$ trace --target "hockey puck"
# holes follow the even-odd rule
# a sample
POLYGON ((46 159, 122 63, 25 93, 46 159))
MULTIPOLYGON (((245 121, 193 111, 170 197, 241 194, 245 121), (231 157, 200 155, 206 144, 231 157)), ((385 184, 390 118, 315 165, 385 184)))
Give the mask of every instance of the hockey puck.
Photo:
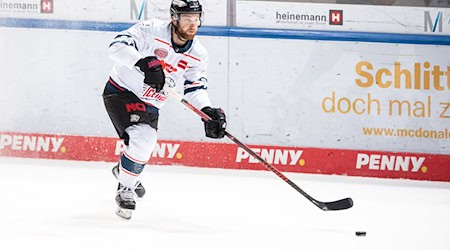
POLYGON ((364 231, 357 231, 355 232, 356 236, 366 236, 366 232, 364 231))

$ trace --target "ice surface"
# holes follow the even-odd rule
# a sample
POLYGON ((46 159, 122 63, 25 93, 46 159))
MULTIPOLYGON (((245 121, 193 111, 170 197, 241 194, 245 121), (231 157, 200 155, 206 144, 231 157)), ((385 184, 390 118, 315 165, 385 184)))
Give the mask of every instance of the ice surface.
POLYGON ((353 208, 343 211, 321 211, 271 172, 213 169, 167 166, 147 166, 141 176, 148 193, 138 203, 132 219, 128 221, 115 216, 115 200, 116 181, 111 173, 112 163, 86 162, 7 158, 0 158, 1 215, 0 238, 0 249, 102 249, 113 250, 168 249, 217 250, 256 249, 260 250, 297 249, 327 250, 332 249, 377 249, 421 249, 450 250, 450 183, 441 183, 335 176, 312 175, 285 173, 291 180, 318 200, 327 201, 350 197, 356 202, 353 208), (356 237, 354 231, 367 231, 367 237, 356 237))

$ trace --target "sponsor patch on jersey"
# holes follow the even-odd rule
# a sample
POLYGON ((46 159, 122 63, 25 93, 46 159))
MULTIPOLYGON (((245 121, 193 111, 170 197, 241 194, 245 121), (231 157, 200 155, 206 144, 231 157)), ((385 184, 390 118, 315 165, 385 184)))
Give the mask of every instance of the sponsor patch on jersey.
POLYGON ((165 59, 168 55, 168 51, 166 49, 162 48, 158 48, 154 50, 154 53, 159 60, 165 59))
POLYGON ((153 101, 151 100, 162 102, 166 101, 167 97, 167 96, 163 90, 161 93, 156 92, 153 88, 149 86, 144 84, 143 90, 143 94, 141 95, 141 99, 149 101, 153 101))

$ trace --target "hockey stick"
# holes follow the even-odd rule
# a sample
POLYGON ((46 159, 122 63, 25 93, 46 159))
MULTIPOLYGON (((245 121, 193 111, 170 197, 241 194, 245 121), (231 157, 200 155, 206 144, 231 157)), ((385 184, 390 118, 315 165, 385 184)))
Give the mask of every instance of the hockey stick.
MULTIPOLYGON (((229 132, 225 131, 225 135, 234 142, 247 152, 252 156, 257 159, 268 169, 273 172, 301 194, 311 202, 318 207, 324 211, 341 210, 350 208, 353 206, 353 202, 351 198, 347 198, 335 201, 329 202, 324 202, 316 200, 304 191, 288 178, 258 155, 250 148, 241 142, 232 135, 229 132)), ((211 118, 203 112, 195 107, 185 99, 173 89, 169 87, 163 89, 170 91, 171 95, 186 106, 192 111, 199 115, 202 119, 207 120, 211 120, 211 118)))

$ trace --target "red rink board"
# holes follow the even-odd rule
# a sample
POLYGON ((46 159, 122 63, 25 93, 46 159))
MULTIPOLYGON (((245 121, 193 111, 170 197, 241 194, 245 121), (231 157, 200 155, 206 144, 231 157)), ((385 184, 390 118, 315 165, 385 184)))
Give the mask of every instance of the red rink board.
MULTIPOLYGON (((450 182, 450 155, 445 155, 401 152, 403 153, 357 150, 289 147, 261 145, 248 145, 260 156, 279 170, 286 172, 327 174, 389 178, 395 178, 450 182)), ((124 143, 116 138, 43 134, 18 133, 13 132, 0 132, 0 156, 13 157, 38 158, 89 161, 98 161, 117 162, 124 143)), ((179 165, 215 168, 261 170, 266 170, 263 165, 258 162, 235 144, 185 141, 179 141, 159 140, 148 164, 167 165, 179 165)))

